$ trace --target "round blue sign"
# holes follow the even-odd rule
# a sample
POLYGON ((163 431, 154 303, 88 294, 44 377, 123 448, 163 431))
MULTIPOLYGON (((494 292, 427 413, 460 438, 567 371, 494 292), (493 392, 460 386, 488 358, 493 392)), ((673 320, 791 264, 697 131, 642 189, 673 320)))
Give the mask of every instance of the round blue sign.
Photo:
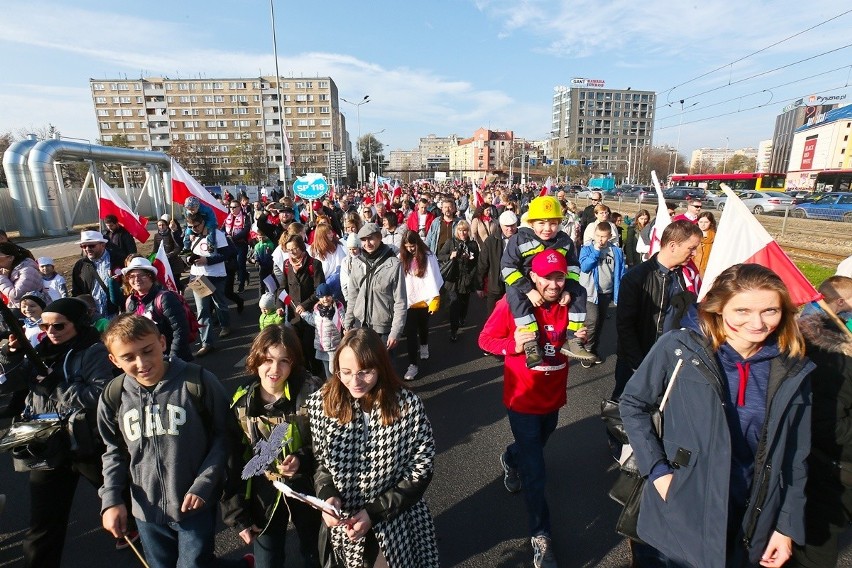
POLYGON ((294 181, 293 188, 294 193, 301 198, 310 200, 319 199, 326 195, 329 190, 327 182, 321 174, 308 174, 304 176, 300 176, 294 181))

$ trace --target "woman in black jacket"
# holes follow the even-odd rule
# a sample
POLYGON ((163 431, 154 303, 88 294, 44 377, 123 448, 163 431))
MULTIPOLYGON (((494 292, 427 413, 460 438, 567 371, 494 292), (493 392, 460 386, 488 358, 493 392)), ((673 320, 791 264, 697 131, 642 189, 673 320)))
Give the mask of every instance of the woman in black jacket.
POLYGON ((291 518, 299 537, 303 566, 314 568, 320 567, 318 545, 321 515, 318 511, 298 501, 284 498, 271 481, 280 481, 303 494, 313 494, 312 477, 316 468, 313 454, 307 415, 304 409, 308 396, 319 389, 320 382, 305 369, 300 340, 292 328, 274 325, 264 328, 252 343, 246 362, 247 370, 255 379, 235 392, 233 407, 244 432, 247 455, 252 455, 250 447, 267 438, 280 423, 288 430, 284 440, 289 440, 276 454, 275 460, 261 474, 251 477, 236 495, 229 497, 223 505, 223 516, 227 524, 238 529, 240 537, 248 544, 253 544, 254 560, 256 568, 277 568, 294 563, 285 563, 287 525, 291 518))
POLYGON ((650 220, 650 213, 645 209, 640 209, 637 213, 632 224, 628 227, 626 238, 623 245, 623 249, 625 254, 625 260, 628 267, 636 266, 644 261, 644 252, 637 251, 637 246, 647 253, 648 245, 644 240, 642 233, 644 229, 648 224, 650 220))
POLYGON ((318 376, 325 376, 322 364, 315 359, 315 349, 314 344, 315 328, 307 324, 304 320, 297 316, 303 312, 311 312, 318 300, 315 293, 317 286, 326 281, 321 262, 308 254, 304 239, 298 235, 294 235, 287 240, 285 250, 289 256, 284 262, 281 286, 287 291, 291 301, 287 315, 301 339, 307 367, 318 376))
POLYGON ((457 266, 457 273, 445 279, 445 289, 449 296, 450 340, 453 342, 457 341, 457 334, 460 327, 464 326, 468 311, 470 294, 480 289, 480 285, 477 278, 477 267, 480 250, 476 241, 470 238, 470 224, 466 221, 461 219, 456 225, 454 237, 445 242, 437 256, 440 264, 454 259, 457 266))

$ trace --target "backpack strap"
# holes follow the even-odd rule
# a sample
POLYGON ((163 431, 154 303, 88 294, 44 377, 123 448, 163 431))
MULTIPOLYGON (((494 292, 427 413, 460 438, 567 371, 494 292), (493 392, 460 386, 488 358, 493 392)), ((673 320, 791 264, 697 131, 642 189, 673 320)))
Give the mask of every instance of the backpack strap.
POLYGON ((104 402, 114 415, 117 414, 121 404, 121 395, 123 388, 123 383, 126 375, 123 372, 122 374, 112 379, 103 390, 102 394, 102 398, 104 402))
POLYGON ((186 389, 194 402, 196 409, 200 416, 205 429, 208 433, 212 432, 213 422, 213 418, 212 413, 206 404, 205 397, 205 390, 202 375, 203 367, 192 363, 186 363, 187 374, 185 380, 186 389))

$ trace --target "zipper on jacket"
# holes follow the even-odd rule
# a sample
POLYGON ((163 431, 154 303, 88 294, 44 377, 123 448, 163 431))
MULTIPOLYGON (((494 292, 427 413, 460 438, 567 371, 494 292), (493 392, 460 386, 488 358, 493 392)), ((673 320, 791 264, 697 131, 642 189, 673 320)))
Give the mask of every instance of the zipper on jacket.
POLYGON ((771 464, 767 464, 761 469, 760 476, 760 481, 752 510, 749 516, 748 521, 744 529, 743 543, 746 549, 751 548, 751 540, 756 529, 757 521, 762 511, 762 506, 768 493, 768 489, 771 466, 771 464))

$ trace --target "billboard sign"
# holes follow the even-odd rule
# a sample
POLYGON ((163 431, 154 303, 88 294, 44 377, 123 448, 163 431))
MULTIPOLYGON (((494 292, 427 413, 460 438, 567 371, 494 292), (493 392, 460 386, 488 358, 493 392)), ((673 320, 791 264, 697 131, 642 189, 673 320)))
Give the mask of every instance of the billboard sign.
POLYGON ((597 79, 577 78, 573 78, 571 81, 571 86, 578 88, 605 88, 605 81, 597 79))
POLYGON ((812 168, 815 149, 817 141, 817 137, 815 136, 805 140, 802 156, 800 170, 808 170, 812 168))

